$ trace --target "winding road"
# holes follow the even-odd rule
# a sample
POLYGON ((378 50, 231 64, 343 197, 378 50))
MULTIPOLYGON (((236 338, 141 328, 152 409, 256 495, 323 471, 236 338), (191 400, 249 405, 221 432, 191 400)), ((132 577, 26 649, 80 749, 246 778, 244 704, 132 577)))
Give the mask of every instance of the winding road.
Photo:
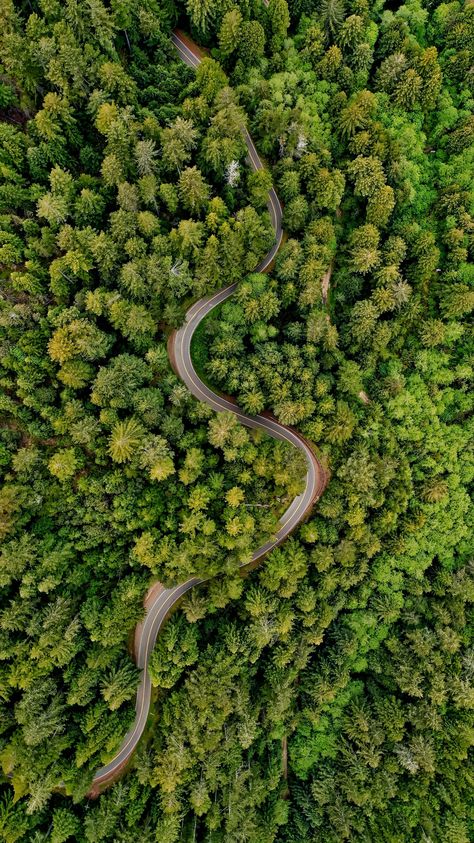
MULTIPOLYGON (((282 542, 300 524, 324 490, 327 482, 326 472, 308 443, 298 432, 281 424, 269 413, 251 416, 241 411, 236 402, 213 392, 199 377, 194 368, 191 356, 191 340, 196 329, 213 308, 232 296, 237 286, 233 284, 198 301, 187 312, 184 325, 170 337, 168 352, 173 369, 194 396, 217 412, 232 412, 240 422, 250 428, 263 430, 273 437, 290 443, 304 454, 307 466, 307 471, 304 491, 294 499, 281 518, 276 535, 256 550, 249 565, 254 563, 282 542)), ((142 670, 137 695, 135 720, 115 756, 95 773, 92 794, 98 794, 101 786, 117 777, 133 753, 145 729, 151 702, 151 683, 148 671, 148 663, 159 632, 172 609, 189 590, 206 581, 200 578, 191 578, 182 584, 169 588, 160 588, 150 595, 144 620, 137 628, 135 637, 137 666, 142 670)), ((275 191, 271 188, 268 199, 268 207, 275 236, 274 245, 254 271, 263 272, 269 268, 282 242, 282 208, 275 191)), ((178 30, 172 34, 172 41, 182 59, 189 67, 197 68, 202 58, 197 47, 178 30)), ((242 129, 248 152, 248 162, 253 171, 263 167, 253 142, 247 130, 242 129)))

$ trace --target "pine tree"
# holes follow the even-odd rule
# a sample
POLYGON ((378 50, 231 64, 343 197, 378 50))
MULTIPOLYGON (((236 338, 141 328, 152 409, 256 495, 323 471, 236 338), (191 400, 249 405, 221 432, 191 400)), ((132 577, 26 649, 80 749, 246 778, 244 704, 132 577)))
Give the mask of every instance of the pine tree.
POLYGON ((186 169, 180 174, 178 182, 178 190, 182 203, 185 208, 198 215, 203 211, 208 202, 210 191, 209 187, 204 180, 201 173, 196 167, 186 169))
POLYGON ((80 831, 80 822, 73 812, 65 808, 54 809, 53 818, 53 823, 51 835, 51 843, 65 843, 70 837, 76 838, 80 831))
POLYGON ((224 55, 229 55, 237 49, 239 42, 240 27, 242 22, 242 14, 238 8, 234 8, 227 12, 223 17, 218 37, 219 39, 219 46, 224 55))
POLYGON ((377 228, 373 224, 368 224, 355 229, 350 237, 351 253, 351 262, 356 272, 365 274, 377 267, 380 261, 380 254, 378 247, 380 239, 380 235, 377 228))
POLYGON ((142 425, 137 419, 131 417, 114 425, 109 441, 108 451, 114 462, 122 463, 130 460, 137 451, 143 440, 144 432, 142 425))
POLYGON ((320 0, 319 9, 319 14, 325 30, 327 40, 335 40, 344 19, 345 10, 344 5, 344 0, 320 0))
POLYGON ((153 174, 155 166, 155 160, 158 154, 155 143, 152 139, 138 141, 135 148, 135 156, 139 175, 143 177, 153 174))
POLYGON ((208 32, 213 16, 215 13, 215 4, 210 0, 186 0, 186 9, 193 25, 197 29, 204 35, 208 32))
POLYGON ((190 160, 192 150, 195 146, 197 141, 198 133, 191 120, 186 120, 181 117, 177 117, 175 121, 168 127, 162 130, 161 134, 162 152, 162 157, 167 168, 172 170, 176 169, 180 170, 184 163, 190 160))
POLYGON ((56 477, 62 482, 69 481, 74 475, 78 467, 78 461, 74 449, 59 449, 51 458, 48 463, 48 467, 51 474, 56 477))
POLYGON ((139 671, 134 665, 129 662, 126 662, 113 668, 107 672, 101 684, 101 691, 102 695, 112 711, 117 709, 127 700, 135 696, 139 675, 139 671))
POLYGON ((264 30, 260 23, 254 19, 250 21, 245 21, 241 24, 239 42, 239 54, 243 62, 247 66, 256 65, 263 56, 265 44, 265 35, 264 30))
POLYGON ((272 49, 276 51, 282 47, 284 39, 286 36, 290 23, 290 17, 288 7, 286 0, 269 0, 267 8, 268 15, 270 22, 272 37, 272 49))

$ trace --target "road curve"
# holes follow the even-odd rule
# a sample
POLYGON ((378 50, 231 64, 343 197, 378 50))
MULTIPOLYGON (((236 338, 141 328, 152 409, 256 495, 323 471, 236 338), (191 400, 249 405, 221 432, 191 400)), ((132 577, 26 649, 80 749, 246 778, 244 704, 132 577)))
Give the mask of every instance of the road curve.
MULTIPOLYGON (((307 466, 307 471, 304 491, 294 499, 281 518, 276 535, 255 551, 249 564, 254 563, 282 542, 301 522, 324 490, 327 480, 326 472, 306 440, 294 430, 281 424, 269 413, 251 416, 241 411, 236 402, 213 392, 197 375, 191 357, 191 341, 196 328, 212 309, 231 296, 238 285, 234 284, 198 301, 188 310, 184 325, 170 337, 168 352, 173 369, 197 399, 204 402, 217 412, 232 412, 240 422, 250 428, 263 430, 273 437, 290 443, 303 453, 307 466)), ((98 793, 101 785, 115 778, 127 763, 143 733, 149 712, 151 697, 151 683, 147 667, 158 634, 174 605, 191 589, 206 580, 196 577, 174 587, 162 589, 153 599, 136 636, 136 661, 141 673, 136 702, 136 715, 134 723, 116 754, 109 762, 98 770, 94 776, 92 794, 98 793)), ((274 245, 254 271, 263 273, 270 266, 282 242, 282 208, 273 187, 269 192, 268 207, 275 236, 274 245)), ((189 67, 197 68, 202 58, 197 47, 178 30, 172 34, 172 41, 182 59, 189 67)), ((248 163, 254 171, 263 166, 249 133, 243 128, 243 133, 248 152, 248 163)))

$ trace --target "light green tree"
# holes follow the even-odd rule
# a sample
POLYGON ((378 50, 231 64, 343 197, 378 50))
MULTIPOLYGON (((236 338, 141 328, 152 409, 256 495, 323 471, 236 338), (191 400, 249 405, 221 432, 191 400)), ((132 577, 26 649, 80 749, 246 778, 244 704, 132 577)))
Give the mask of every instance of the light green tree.
POLYGON ((178 182, 178 190, 181 201, 185 208, 198 215, 202 212, 207 205, 210 193, 210 188, 203 178, 201 172, 195 167, 185 169, 180 175, 178 182))
POLYGON ((143 440, 144 432, 143 427, 139 421, 133 417, 131 417, 114 425, 109 440, 108 450, 111 457, 114 462, 123 463, 131 460, 138 450, 143 440))
POLYGON ((242 22, 242 15, 238 7, 226 12, 223 17, 218 37, 219 41, 219 46, 224 55, 229 55, 237 49, 239 42, 240 27, 242 22))
POLYGON ((351 263, 357 273, 365 274, 377 267, 380 261, 380 252, 378 248, 380 238, 380 234, 377 228, 372 224, 368 224, 354 229, 350 238, 351 263))
POLYGON ((117 709, 127 700, 135 696, 136 692, 139 675, 139 671, 131 662, 125 662, 109 670, 105 675, 101 683, 101 692, 103 697, 112 711, 117 709))
POLYGON ((60 449, 51 457, 48 463, 48 467, 51 474, 56 477, 62 482, 67 482, 73 477, 78 467, 78 461, 74 449, 70 448, 68 449, 60 449))

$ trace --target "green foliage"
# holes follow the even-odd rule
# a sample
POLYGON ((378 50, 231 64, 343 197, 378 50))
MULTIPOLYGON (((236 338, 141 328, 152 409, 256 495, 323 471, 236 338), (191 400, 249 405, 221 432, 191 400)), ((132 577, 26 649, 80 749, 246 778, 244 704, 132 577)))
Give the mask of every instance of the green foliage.
POLYGON ((472 343, 469 320, 474 304, 472 261, 472 6, 456 2, 438 5, 412 0, 401 6, 322 0, 184 4, 96 1, 83 5, 5 3, 1 10, 0 157, 0 413, 0 537, 1 745, 0 837, 10 843, 125 841, 249 843, 472 840, 472 516, 472 343), (297 426, 329 468, 330 484, 299 531, 245 579, 237 570, 278 528, 278 517, 301 490, 304 467, 291 448, 240 427, 233 414, 216 414, 192 398, 170 369, 165 342, 191 302, 235 281, 237 292, 202 324, 192 352, 204 378, 253 415, 269 409, 285 424, 297 426), (85 800, 94 771, 114 754, 133 719, 138 674, 129 649, 151 578, 172 586, 195 575, 209 580, 189 594, 159 636, 149 667, 159 697, 150 727, 124 779, 92 803, 85 800), (210 49, 196 73, 177 59, 168 36, 177 19, 210 49), (272 183, 282 201, 286 238, 268 274, 252 272, 273 243, 267 201, 272 183), (267 166, 252 175, 246 164, 242 128, 247 125, 267 166))
POLYGON ((53 825, 51 837, 52 843, 65 843, 68 839, 73 838, 80 832, 80 824, 78 818, 71 812, 66 809, 56 809, 53 814, 53 825))
POLYGON ((265 34, 262 25, 256 20, 242 22, 239 32, 240 39, 239 42, 239 54, 244 64, 248 66, 257 64, 263 55, 265 44, 265 34))
POLYGON ((242 16, 239 8, 234 8, 227 12, 223 17, 221 27, 219 33, 219 47, 224 55, 228 55, 235 51, 239 43, 240 28, 242 21, 242 16))
POLYGON ((77 461, 74 450, 73 448, 59 450, 50 458, 48 465, 49 470, 53 476, 57 477, 61 481, 69 480, 74 474, 77 468, 77 461))
MULTIPOLYGON (((301 466, 271 443, 236 432, 225 454, 212 445, 207 413, 195 404, 171 372, 166 352, 168 330, 182 321, 186 301, 215 289, 224 270, 233 278, 256 265, 272 241, 266 202, 258 215, 244 181, 236 190, 226 190, 225 173, 230 162, 242 160, 245 148, 240 132, 246 117, 218 62, 205 60, 196 79, 178 60, 160 25, 169 17, 140 3, 106 9, 99 1, 80 16, 49 6, 19 15, 8 5, 1 37, 6 88, 18 90, 18 102, 9 96, 1 107, 0 142, 1 257, 5 295, 1 301, 1 402, 5 419, 0 442, 2 563, 0 620, 5 669, 2 675, 2 764, 21 800, 21 810, 6 803, 3 839, 32 839, 51 806, 52 838, 97 840, 106 833, 108 811, 97 811, 85 825, 56 794, 60 782, 68 798, 82 799, 98 766, 115 751, 131 721, 138 678, 126 643, 142 613, 142 601, 152 572, 171 584, 196 573, 207 576, 235 569, 250 558, 253 547, 274 532, 277 518, 300 483, 301 466), (248 472, 249 461, 258 456, 265 467, 257 476, 248 472), (291 472, 284 477, 281 464, 290 459, 291 472)), ((239 588, 232 577, 215 602, 229 601, 239 588)), ((112 813, 121 827, 121 804, 112 813)))
POLYGON ((149 668, 150 676, 154 685, 169 688, 173 687, 187 667, 192 666, 199 658, 199 634, 195 624, 188 624, 181 613, 176 619, 172 619, 160 637, 152 655, 149 668))

